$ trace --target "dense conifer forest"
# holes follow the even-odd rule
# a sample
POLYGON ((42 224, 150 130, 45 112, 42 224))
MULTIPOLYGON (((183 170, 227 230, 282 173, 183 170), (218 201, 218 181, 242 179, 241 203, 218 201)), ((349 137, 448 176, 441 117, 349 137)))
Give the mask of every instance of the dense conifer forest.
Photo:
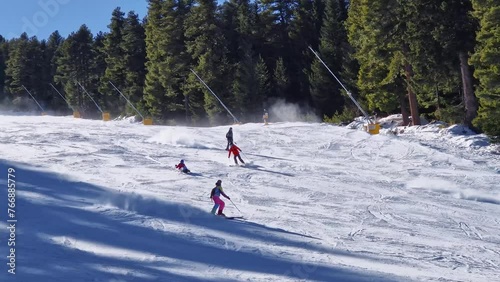
POLYGON ((313 109, 317 115, 328 121, 346 121, 360 114, 343 89, 308 48, 314 49, 366 110, 381 115, 401 113, 406 124, 420 124, 420 117, 454 123, 462 123, 494 138, 500 136, 500 80, 500 0, 437 0, 433 1, 371 0, 230 0, 220 4, 214 0, 148 0, 148 15, 141 19, 134 11, 126 12, 117 7, 110 15, 109 30, 92 32, 84 25, 64 38, 56 31, 47 39, 26 36, 7 40, 0 35, 0 91, 3 108, 22 111, 37 110, 25 87, 46 111, 65 115, 76 109, 88 117, 100 116, 100 112, 85 92, 90 94, 103 111, 108 111, 114 116, 135 114, 134 110, 113 87, 110 82, 126 96, 138 110, 161 124, 215 125, 231 122, 232 118, 218 101, 200 82, 191 70, 195 71, 242 122, 260 121, 263 110, 280 100, 313 109), (68 104, 57 92, 63 94, 68 104))

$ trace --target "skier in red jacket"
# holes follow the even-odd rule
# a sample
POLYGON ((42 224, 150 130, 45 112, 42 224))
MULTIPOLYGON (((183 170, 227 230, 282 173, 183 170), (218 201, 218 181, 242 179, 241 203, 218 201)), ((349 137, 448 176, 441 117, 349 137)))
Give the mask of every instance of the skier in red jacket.
POLYGON ((241 149, 234 144, 232 144, 229 150, 229 153, 228 158, 230 158, 232 152, 234 156, 234 160, 236 164, 237 166, 238 164, 237 157, 244 165, 245 163, 242 159, 239 152, 241 152, 241 149))
POLYGON ((184 162, 184 160, 180 160, 180 163, 174 166, 179 170, 180 170, 185 173, 190 173, 190 171, 187 167, 184 162))

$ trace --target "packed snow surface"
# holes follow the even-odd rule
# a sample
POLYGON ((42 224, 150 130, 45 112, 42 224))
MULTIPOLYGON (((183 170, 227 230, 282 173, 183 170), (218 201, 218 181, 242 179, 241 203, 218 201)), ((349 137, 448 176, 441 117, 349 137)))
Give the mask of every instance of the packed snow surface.
POLYGON ((225 150, 227 126, 209 128, 146 126, 126 120, 108 122, 48 116, 5 116, 0 116, 0 176, 2 187, 0 194, 0 255, 3 259, 0 281, 76 282, 81 281, 433 281, 500 281, 500 158, 483 136, 470 135, 461 128, 411 127, 394 134, 385 129, 378 135, 370 135, 362 131, 320 123, 286 123, 233 125, 234 139, 243 152, 244 166, 230 166, 235 163, 225 150), (7 181, 9 168, 13 168, 16 186, 15 275, 9 273, 7 239, 12 236, 7 216, 7 181), (225 215, 244 216, 244 220, 229 220, 209 214, 213 204, 208 197, 218 178, 232 202, 226 199, 225 215), (192 174, 188 175, 177 172, 173 166, 183 158, 192 174))

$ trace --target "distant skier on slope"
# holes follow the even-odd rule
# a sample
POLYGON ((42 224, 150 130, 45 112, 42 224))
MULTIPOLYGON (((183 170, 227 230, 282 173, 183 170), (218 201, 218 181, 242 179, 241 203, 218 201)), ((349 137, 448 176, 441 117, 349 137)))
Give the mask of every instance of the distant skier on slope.
POLYGON ((224 216, 223 211, 223 210, 225 206, 225 202, 220 199, 220 195, 224 196, 225 197, 229 200, 231 200, 229 196, 228 196, 223 192, 222 185, 221 187, 222 181, 218 180, 215 185, 217 185, 212 189, 210 197, 214 202, 214 206, 211 212, 213 214, 217 213, 217 215, 224 216), (218 209, 218 213, 217 210, 217 208, 218 209))
POLYGON ((232 127, 230 127, 228 133, 227 131, 226 136, 227 142, 228 142, 226 147, 226 151, 229 150, 229 146, 233 145, 233 136, 232 127))
POLYGON ((185 173, 190 173, 190 171, 185 164, 183 159, 181 159, 179 164, 175 165, 176 168, 181 171, 185 173))
POLYGON ((237 166, 238 164, 237 157, 244 165, 245 163, 242 159, 239 152, 241 152, 241 149, 234 144, 232 144, 229 150, 229 153, 228 158, 230 158, 232 152, 234 156, 234 160, 236 164, 237 166))

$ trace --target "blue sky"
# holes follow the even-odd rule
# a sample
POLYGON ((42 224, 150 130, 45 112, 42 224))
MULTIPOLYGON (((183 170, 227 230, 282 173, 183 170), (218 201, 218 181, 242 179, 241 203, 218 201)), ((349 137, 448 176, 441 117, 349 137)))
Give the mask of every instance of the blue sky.
POLYGON ((53 31, 58 30, 62 36, 66 37, 70 33, 77 30, 82 24, 86 24, 95 35, 98 31, 107 31, 113 9, 119 6, 126 13, 131 10, 136 11, 141 19, 147 14, 147 0, 0 0, 0 35, 8 39, 19 36, 22 32, 26 31, 29 36, 36 36, 40 39, 47 39, 53 31))

